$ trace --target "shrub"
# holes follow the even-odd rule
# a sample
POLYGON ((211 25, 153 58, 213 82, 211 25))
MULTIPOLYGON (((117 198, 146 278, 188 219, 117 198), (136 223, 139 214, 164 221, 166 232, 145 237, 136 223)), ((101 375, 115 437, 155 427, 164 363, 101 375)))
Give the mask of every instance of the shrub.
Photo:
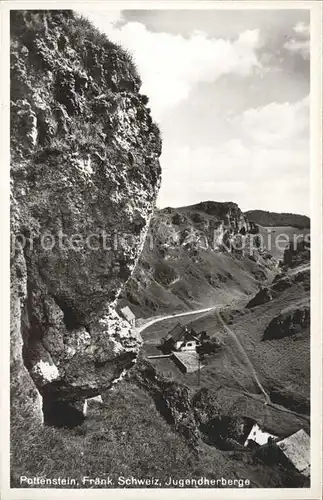
POLYGON ((155 267, 154 278, 160 283, 164 285, 168 285, 170 283, 175 279, 176 279, 177 275, 174 269, 166 264, 162 262, 159 262, 155 267))

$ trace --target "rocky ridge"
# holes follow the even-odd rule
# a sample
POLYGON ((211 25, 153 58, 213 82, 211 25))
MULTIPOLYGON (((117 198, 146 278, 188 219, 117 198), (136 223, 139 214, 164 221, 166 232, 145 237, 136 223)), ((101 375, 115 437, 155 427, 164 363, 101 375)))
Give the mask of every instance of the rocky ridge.
POLYGON ((155 314, 159 311, 171 312, 183 310, 200 308, 225 300, 229 302, 232 296, 253 294, 260 283, 266 280, 269 274, 275 273, 278 262, 258 246, 258 227, 247 219, 236 203, 231 202, 223 203, 209 201, 190 206, 175 208, 169 207, 155 211, 151 221, 144 248, 135 271, 122 293, 119 302, 130 305, 138 316, 155 314))
POLYGON ((264 287, 247 303, 246 308, 251 309, 260 306, 276 299, 285 291, 291 289, 298 288, 303 295, 301 299, 296 301, 291 305, 280 310, 279 314, 270 321, 265 330, 263 336, 263 340, 268 340, 279 339, 291 336, 303 331, 309 331, 310 325, 310 243, 301 239, 295 247, 290 243, 286 248, 279 272, 273 280, 271 285, 264 287))

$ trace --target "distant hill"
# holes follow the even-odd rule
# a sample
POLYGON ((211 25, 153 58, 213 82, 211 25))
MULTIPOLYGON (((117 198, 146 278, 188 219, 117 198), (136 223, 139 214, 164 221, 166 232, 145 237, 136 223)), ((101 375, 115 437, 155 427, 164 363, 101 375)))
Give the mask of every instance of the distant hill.
POLYGON ((271 212, 260 210, 251 210, 244 213, 247 218, 251 221, 262 226, 290 226, 301 229, 310 227, 310 218, 306 216, 297 214, 289 213, 279 213, 271 212))

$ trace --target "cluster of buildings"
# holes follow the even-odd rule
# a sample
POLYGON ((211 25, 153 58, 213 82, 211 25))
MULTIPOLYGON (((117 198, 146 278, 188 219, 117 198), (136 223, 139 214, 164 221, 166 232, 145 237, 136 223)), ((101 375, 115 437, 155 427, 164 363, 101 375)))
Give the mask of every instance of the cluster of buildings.
POLYGON ((276 462, 284 463, 285 465, 295 467, 304 477, 310 477, 310 465, 311 461, 310 452, 310 437, 302 428, 295 433, 283 439, 262 430, 257 423, 254 423, 251 428, 244 444, 245 447, 253 448, 257 448, 264 459, 272 459, 276 462))
POLYGON ((206 332, 197 333, 191 328, 189 328, 178 323, 168 334, 168 335, 161 340, 160 348, 165 353, 169 353, 170 356, 180 369, 185 373, 191 373, 200 370, 203 366, 200 362, 200 357, 196 350, 201 344, 203 340, 203 335, 206 336, 206 332))

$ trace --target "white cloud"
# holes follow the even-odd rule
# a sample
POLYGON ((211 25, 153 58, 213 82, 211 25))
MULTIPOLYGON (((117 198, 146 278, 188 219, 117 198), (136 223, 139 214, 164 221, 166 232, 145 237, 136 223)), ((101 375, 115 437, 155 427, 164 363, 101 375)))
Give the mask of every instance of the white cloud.
MULTIPOLYGON (((132 53, 143 81, 142 92, 149 96, 153 115, 165 129, 161 162, 163 169, 163 179, 158 201, 159 206, 179 206, 204 200, 235 201, 244 209, 257 208, 279 211, 309 212, 309 124, 308 97, 296 102, 272 102, 261 107, 249 107, 238 115, 223 113, 216 123, 214 131, 214 141, 205 146, 203 131, 199 131, 196 122, 189 126, 196 131, 197 141, 192 145, 183 136, 180 144, 172 140, 173 128, 171 120, 164 119, 164 113, 189 97, 193 88, 200 82, 213 83, 223 75, 237 75, 243 77, 255 74, 265 79, 268 72, 273 70, 271 53, 260 54, 260 32, 256 29, 243 31, 233 40, 211 37, 200 31, 193 32, 187 37, 170 33, 149 31, 144 24, 137 22, 124 22, 121 11, 83 11, 84 14, 113 41, 118 42, 132 53), (216 134, 220 123, 225 133, 216 134)), ((309 59, 309 24, 299 22, 294 25, 292 35, 285 43, 285 49, 291 54, 301 54, 304 59, 309 59)), ((192 119, 204 120, 205 108, 201 113, 185 114, 185 120, 192 119)), ((173 110, 175 116, 183 110, 173 110)), ((241 86, 241 95, 246 87, 241 86)))
POLYGON ((293 27, 294 32, 301 35, 309 36, 310 34, 310 25, 309 23, 299 22, 293 27))
MULTIPOLYGON (((176 34, 149 31, 144 24, 137 22, 130 22, 116 27, 113 16, 109 12, 106 17, 104 11, 99 12, 87 11, 86 15, 94 22, 97 27, 104 31, 111 40, 120 43, 132 53, 139 70, 143 83, 142 92, 147 94, 150 98, 150 105, 154 116, 159 119, 162 113, 188 97, 193 86, 198 82, 211 82, 226 74, 249 75, 256 68, 261 68, 257 57, 256 50, 259 44, 259 30, 247 30, 241 33, 234 41, 218 38, 210 38, 205 33, 196 31, 188 38, 176 34)), ((118 16, 114 17, 119 20, 118 16)))
POLYGON ((299 53, 305 59, 309 59, 310 55, 310 41, 308 40, 297 40, 293 38, 289 40, 284 44, 284 48, 290 52, 295 53, 299 53))
POLYGON ((294 54, 299 54, 305 59, 310 59, 310 25, 306 23, 302 22, 298 22, 294 27, 293 25, 293 30, 296 35, 296 37, 288 39, 284 45, 285 49, 294 54))
POLYGON ((236 201, 243 209, 258 208, 281 211, 309 212, 309 123, 308 115, 309 97, 294 103, 278 103, 274 102, 262 107, 246 110, 231 120, 233 138, 217 146, 199 147, 195 148, 188 146, 168 149, 166 143, 161 160, 163 167, 163 182, 158 201, 158 206, 188 204, 207 199, 219 201, 236 201))
POLYGON ((209 38, 203 33, 194 33, 189 39, 182 36, 163 33, 150 33, 145 26, 139 23, 128 23, 112 36, 117 36, 118 40, 126 46, 133 49, 134 57, 143 80, 143 91, 149 95, 153 112, 158 116, 165 110, 170 108, 188 97, 192 86, 198 82, 211 82, 225 74, 233 73, 243 76, 248 75, 254 67, 259 66, 255 51, 258 40, 258 30, 243 32, 234 42, 222 39, 215 39, 209 38))
POLYGON ((239 127, 243 135, 247 136, 260 145, 277 146, 281 145, 285 146, 303 134, 307 134, 309 126, 309 96, 295 103, 291 103, 287 102, 283 103, 272 102, 263 107, 246 109, 242 114, 231 119, 231 122, 239 127))

